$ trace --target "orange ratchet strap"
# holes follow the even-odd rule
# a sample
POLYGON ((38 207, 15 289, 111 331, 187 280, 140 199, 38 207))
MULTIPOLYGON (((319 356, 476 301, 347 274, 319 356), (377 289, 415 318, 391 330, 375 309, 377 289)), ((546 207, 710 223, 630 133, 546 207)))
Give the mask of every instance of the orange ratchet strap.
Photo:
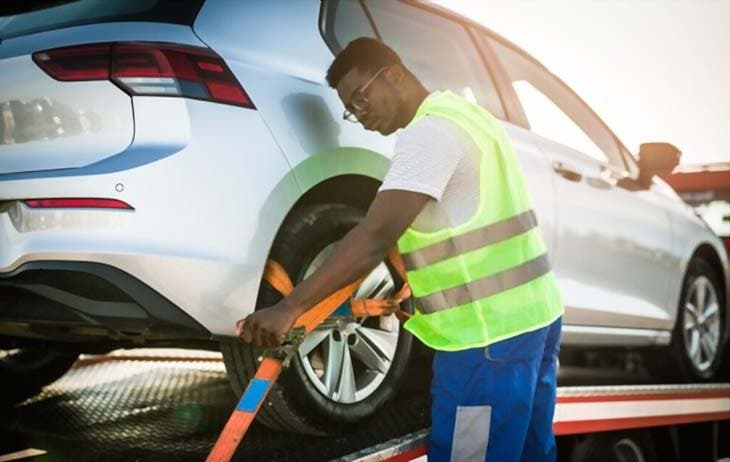
MULTIPOLYGON (((388 252, 388 260, 401 277, 404 282, 400 289, 389 299, 349 299, 352 317, 370 317, 394 314, 403 322, 409 318, 410 314, 400 309, 400 304, 412 295, 409 285, 405 281, 405 267, 397 249, 393 248, 388 252)), ((277 262, 273 260, 268 260, 265 267, 264 278, 276 290, 285 297, 293 290, 293 285, 285 269, 277 262)), ((298 321, 296 326, 304 325, 308 333, 315 328, 328 317, 330 313, 323 317, 324 312, 312 309, 306 312, 298 321)), ((340 290, 336 294, 347 292, 352 293, 355 287, 361 283, 362 279, 340 290)))
MULTIPOLYGON (((385 300, 365 299, 352 299, 352 295, 357 287, 365 278, 361 278, 330 295, 298 318, 280 347, 266 352, 256 373, 244 392, 208 456, 205 462, 228 462, 232 457, 281 371, 296 352, 305 335, 315 329, 349 298, 353 316, 358 317, 377 316, 394 313, 403 321, 409 314, 399 309, 399 303, 409 297, 411 292, 406 281, 393 298, 385 300)), ((286 297, 295 288, 285 269, 278 263, 269 259, 265 265, 264 278, 271 284, 273 288, 286 297)), ((405 270, 399 254, 394 248, 388 255, 389 260, 405 282, 405 270)))
MULTIPOLYGON (((282 346, 264 353, 261 363, 238 402, 207 458, 205 462, 229 462, 246 433, 269 392, 285 365, 295 353, 304 336, 318 326, 343 303, 348 299, 363 279, 362 278, 329 296, 298 318, 282 346)), ((285 270, 276 262, 269 260, 266 265, 264 277, 277 290, 286 296, 294 287, 285 270)))

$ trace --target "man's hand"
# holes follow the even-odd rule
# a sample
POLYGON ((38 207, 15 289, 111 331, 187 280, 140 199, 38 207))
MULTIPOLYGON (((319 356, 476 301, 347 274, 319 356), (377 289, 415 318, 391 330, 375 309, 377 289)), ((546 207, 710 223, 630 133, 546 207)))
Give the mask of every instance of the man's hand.
POLYGON ((281 345, 284 336, 293 326, 298 316, 296 312, 283 300, 282 301, 270 307, 255 312, 243 319, 237 321, 236 326, 237 335, 247 342, 252 342, 259 347, 276 347, 281 345))

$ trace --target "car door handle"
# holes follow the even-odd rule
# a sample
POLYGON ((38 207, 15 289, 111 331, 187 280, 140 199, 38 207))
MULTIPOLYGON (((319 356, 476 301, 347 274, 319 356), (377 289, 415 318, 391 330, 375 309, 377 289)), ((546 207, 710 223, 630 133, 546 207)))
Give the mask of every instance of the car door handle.
POLYGON ((586 184, 595 188, 605 190, 609 190, 618 185, 620 181, 628 176, 627 172, 620 171, 604 165, 601 169, 600 175, 596 177, 585 177, 584 180, 586 184))
POLYGON ((567 166, 561 162, 557 161, 552 164, 553 170, 559 175, 565 178, 570 181, 576 182, 580 182, 582 178, 582 174, 579 172, 567 166))
POLYGON ((613 188, 613 184, 605 179, 597 177, 585 177, 585 183, 595 188, 605 190, 609 190, 613 188))

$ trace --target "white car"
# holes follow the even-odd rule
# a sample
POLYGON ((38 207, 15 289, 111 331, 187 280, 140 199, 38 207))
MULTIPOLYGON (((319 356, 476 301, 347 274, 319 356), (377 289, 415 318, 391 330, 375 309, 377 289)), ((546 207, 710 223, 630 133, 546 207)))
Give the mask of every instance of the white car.
MULTIPOLYGON (((79 353, 137 346, 176 346, 221 349, 234 390, 239 394, 256 368, 259 352, 235 338, 235 322, 257 308, 273 304, 279 295, 261 279, 266 259, 277 259, 297 281, 318 267, 332 245, 362 218, 388 166, 396 137, 384 137, 342 120, 342 103, 325 82, 325 73, 335 54, 354 37, 373 36, 392 46, 429 89, 450 89, 484 106, 503 122, 523 167, 566 306, 563 345, 584 348, 608 347, 653 348, 656 364, 686 380, 705 380, 727 372, 728 259, 719 240, 656 174, 676 166, 679 153, 670 144, 644 144, 638 163, 605 124, 572 90, 525 52, 476 23, 430 4, 365 0, 236 1, 212 0, 113 2, 78 0, 0 19, 0 377, 5 402, 18 402, 65 372, 79 353)), ((395 394, 408 362, 412 341, 394 316, 354 319, 346 303, 319 329, 310 335, 272 392, 259 420, 277 429, 323 434, 369 416, 395 394)), ((386 297, 398 282, 396 274, 383 262, 363 283, 356 296, 386 297)))

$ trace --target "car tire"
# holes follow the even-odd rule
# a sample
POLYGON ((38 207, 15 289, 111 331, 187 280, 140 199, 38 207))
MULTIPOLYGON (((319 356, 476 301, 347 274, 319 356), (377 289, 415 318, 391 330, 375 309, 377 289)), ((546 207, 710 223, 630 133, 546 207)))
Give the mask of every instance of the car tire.
MULTIPOLYGON (((396 394, 408 362, 412 344, 412 336, 400 327, 395 315, 356 320, 348 316, 344 325, 312 332, 288 368, 283 371, 258 413, 257 420, 271 428, 296 433, 324 435, 346 430, 348 426, 372 415, 396 394), (362 354, 363 348, 379 353, 381 371, 377 372, 358 359, 358 354, 362 354), (351 374, 340 373, 339 380, 327 370, 335 351, 342 351, 341 371, 352 370, 351 374), (387 343, 370 343, 372 335, 387 338, 387 343), (315 345, 309 353, 304 352, 315 345)), ((364 213, 357 208, 340 204, 327 204, 302 207, 294 211, 281 227, 269 257, 282 264, 295 284, 305 278, 322 259, 322 255, 363 219, 364 213)), ((240 396, 257 369, 262 351, 240 341, 234 341, 221 344, 224 360, 233 389, 240 396)), ((354 295, 369 298, 379 298, 359 291, 370 290, 372 280, 383 279, 383 284, 374 287, 381 297, 392 293, 391 281, 397 288, 402 282, 394 269, 383 263, 371 273, 354 295)), ((268 283, 262 282, 256 309, 273 305, 282 298, 268 283)), ((411 300, 402 302, 401 310, 412 312, 411 300)))
POLYGON ((78 357, 78 353, 64 352, 55 352, 39 346, 10 350, 0 350, 0 382, 2 390, 0 394, 0 406, 6 406, 15 404, 35 395, 45 386, 58 379, 69 370, 78 357))
POLYGON ((684 280, 674 329, 670 346, 663 350, 651 352, 647 365, 651 375, 660 380, 692 382, 698 381, 703 382, 728 378, 728 351, 726 327, 725 294, 722 289, 718 275, 712 266, 703 259, 695 258, 689 264, 684 280))
POLYGON ((571 451, 570 462, 588 461, 597 462, 657 462, 657 456, 651 435, 647 430, 635 430, 633 431, 624 431, 588 434, 580 438, 571 451))

